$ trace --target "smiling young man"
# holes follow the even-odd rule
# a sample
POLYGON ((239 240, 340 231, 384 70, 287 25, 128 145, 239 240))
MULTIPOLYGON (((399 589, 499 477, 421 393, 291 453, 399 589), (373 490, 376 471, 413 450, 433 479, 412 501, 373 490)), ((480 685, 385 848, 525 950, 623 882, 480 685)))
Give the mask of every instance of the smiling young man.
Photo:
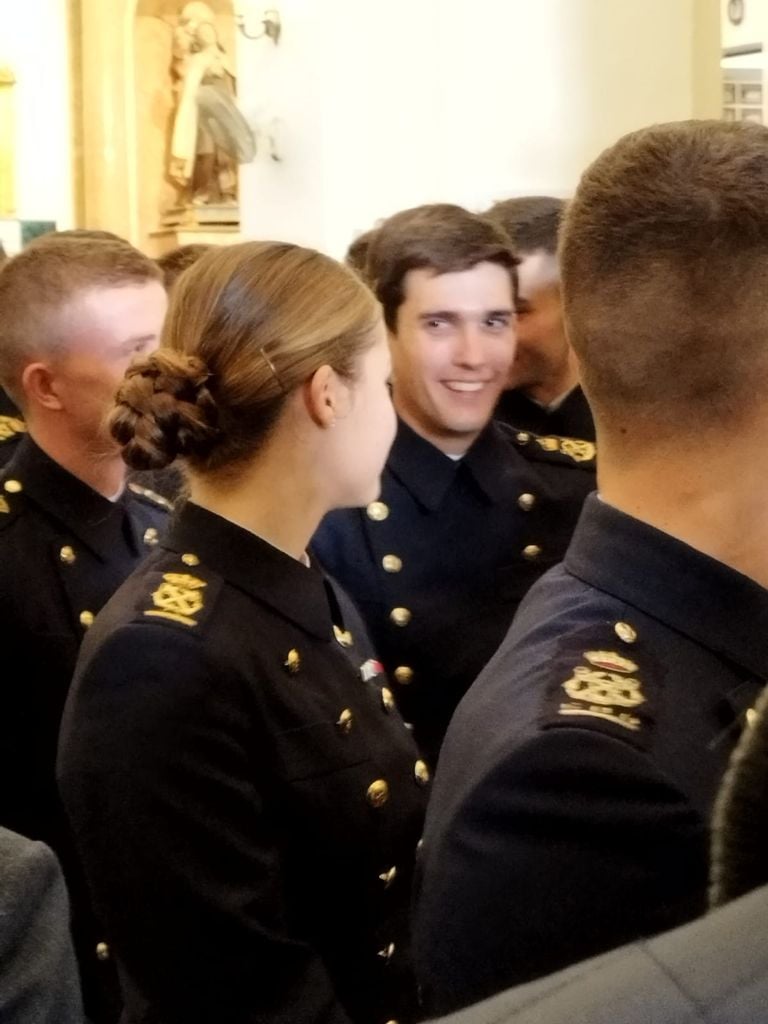
POLYGON ((594 486, 594 448, 588 444, 565 445, 556 437, 537 438, 490 423, 515 353, 516 260, 504 235, 495 226, 459 207, 437 203, 398 213, 377 228, 366 259, 370 282, 383 306, 392 356, 394 404, 399 418, 398 433, 383 476, 381 497, 363 509, 333 513, 324 520, 312 546, 321 563, 350 593, 363 615, 404 714, 429 760, 435 762, 445 729, 459 700, 501 641, 522 596, 543 571, 562 557, 585 496, 594 486))
POLYGON ((0 473, 0 646, 7 664, 24 668, 2 691, 0 702, 0 825, 51 845, 61 858, 70 885, 88 1014, 95 1022, 113 1020, 108 964, 98 963, 86 896, 80 888, 55 787, 54 765, 60 718, 82 638, 102 606, 157 540, 168 513, 147 491, 126 486, 126 467, 104 424, 125 371, 134 356, 157 347, 167 299, 156 265, 126 242, 108 239, 54 236, 36 241, 0 271, 0 382, 20 410, 27 430, 0 473))

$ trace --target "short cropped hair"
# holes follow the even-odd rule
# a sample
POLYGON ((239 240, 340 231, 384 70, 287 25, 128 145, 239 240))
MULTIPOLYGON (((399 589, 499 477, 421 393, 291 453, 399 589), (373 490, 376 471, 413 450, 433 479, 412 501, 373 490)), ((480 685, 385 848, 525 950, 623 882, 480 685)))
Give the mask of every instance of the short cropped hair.
POLYGON ((382 304, 386 326, 395 331, 398 310, 404 299, 404 279, 410 270, 429 269, 438 274, 452 273, 468 270, 483 262, 496 263, 509 271, 515 301, 517 295, 516 266, 518 262, 504 233, 493 224, 459 206, 448 204, 430 204, 402 211, 385 220, 376 230, 369 246, 366 268, 368 282, 382 304))
POLYGON ((196 263, 198 259, 212 247, 210 244, 198 243, 189 243, 175 248, 157 258, 156 261, 162 272, 165 288, 170 289, 184 270, 196 263))
POLYGON ((565 316, 570 340, 580 361, 584 384, 597 418, 606 429, 627 434, 628 424, 652 426, 655 436, 713 428, 729 429, 768 397, 768 129, 754 124, 713 121, 688 121, 655 126, 626 135, 588 167, 566 212, 561 232, 560 257, 565 316))
POLYGON ((28 243, 27 247, 41 243, 47 243, 53 240, 74 239, 79 240, 123 242, 127 241, 114 233, 104 229, 79 228, 48 232, 34 238, 28 243))
POLYGON ((503 229, 511 240, 514 251, 518 254, 530 254, 541 250, 553 257, 557 251, 559 229, 565 205, 564 199, 546 196, 530 196, 507 199, 497 202, 483 215, 503 229))
POLYGON ((127 242, 120 239, 68 236, 61 234, 37 239, 3 266, 0 276, 0 383, 18 404, 21 398, 20 378, 25 365, 39 354, 51 354, 67 341, 62 335, 61 313, 80 294, 95 288, 108 288, 160 280, 161 274, 155 263, 127 242))
POLYGON ((358 275, 364 282, 367 278, 367 264, 369 249, 375 233, 376 228, 372 228, 356 237, 349 246, 344 257, 344 263, 358 275))

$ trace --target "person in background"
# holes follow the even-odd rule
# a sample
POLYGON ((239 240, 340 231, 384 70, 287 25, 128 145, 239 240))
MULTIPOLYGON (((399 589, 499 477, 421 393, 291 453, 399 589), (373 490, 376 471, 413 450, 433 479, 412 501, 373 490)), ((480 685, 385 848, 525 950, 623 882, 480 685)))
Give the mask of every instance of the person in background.
POLYGON ((706 1024, 751 1024, 764 1018, 768 993, 768 694, 764 688, 731 758, 715 802, 711 840, 710 911, 696 921, 653 938, 637 942, 530 983, 515 988, 446 1017, 434 1024, 569 1024, 573 1021, 588 1021, 592 1024, 678 1024, 682 1020, 706 1024))
POLYGON ((156 261, 162 272, 165 287, 169 292, 181 273, 196 262, 200 257, 212 247, 208 244, 196 243, 191 243, 176 247, 157 258, 156 261))
POLYGON ((502 394, 496 412, 497 418, 524 430, 595 440, 594 424, 587 400, 579 383, 576 360, 566 337, 563 320, 557 252, 558 232, 565 203, 555 197, 536 196, 511 199, 495 203, 484 215, 506 232, 520 261, 517 272, 519 283, 517 332, 517 347, 506 390, 502 394))
POLYGON ((397 436, 384 473, 381 497, 363 509, 340 510, 325 517, 311 548, 358 605, 393 684, 399 705, 428 761, 435 763, 447 724, 459 700, 502 640, 521 598, 539 576, 562 557, 586 495, 594 486, 594 445, 516 432, 490 421, 515 352, 515 260, 505 236, 489 222, 457 206, 437 204, 400 212, 377 228, 367 254, 367 272, 384 310, 393 364, 393 398, 399 421, 397 436))
POLYGON ((167 507, 139 485, 126 485, 126 466, 104 423, 125 370, 136 356, 156 348, 167 302, 157 266, 127 243, 119 240, 53 236, 30 245, 0 270, 0 381, 22 413, 27 428, 0 474, 0 644, 7 666, 19 666, 0 695, 0 825, 51 845, 61 859, 70 888, 87 1012, 97 1020, 112 1020, 111 965, 97 959, 96 946, 101 939, 78 875, 56 791, 54 769, 59 723, 81 640, 109 596, 157 542, 167 519, 167 507), (107 991, 102 1006, 102 977, 107 991))
POLYGON ((369 249, 375 233, 376 229, 373 228, 357 236, 349 246, 345 255, 344 261, 361 279, 366 280, 366 267, 369 249))
POLYGON ((54 854, 45 844, 33 841, 0 827, 0 1019, 8 1024, 85 1024, 77 967, 69 929, 69 908, 66 888, 60 866, 54 854))
MULTIPOLYGON (((16 443, 21 440, 27 430, 21 412, 4 388, 0 387, 0 466, 4 465, 13 455, 16 443)), ((119 237, 111 232, 99 229, 89 229, 79 228, 55 232, 49 232, 34 239, 29 244, 34 245, 43 240, 47 245, 53 239, 75 238, 96 241, 110 240, 115 241, 122 241, 119 237)), ((9 260, 0 246, 0 269, 9 260)))
POLYGON ((376 661, 350 662, 359 641, 322 574, 306 562, 307 543, 327 509, 375 501, 396 425, 388 389, 389 355, 377 300, 352 272, 319 253, 286 243, 249 243, 210 251, 182 276, 173 291, 161 349, 129 370, 112 419, 112 431, 130 465, 157 469, 178 458, 189 481, 189 500, 178 510, 169 534, 108 604, 89 632, 65 712, 59 748, 58 784, 124 986, 125 1024, 266 1021, 276 1024, 376 1024, 384 1020, 412 1021, 418 1011, 410 966, 409 911, 415 846, 421 833, 428 775, 376 661))
POLYGON ((712 806, 733 746, 768 673, 768 482, 765 437, 768 430, 768 129, 754 125, 695 121, 656 126, 626 136, 602 154, 584 174, 564 220, 560 249, 565 318, 595 419, 600 453, 597 494, 589 497, 564 560, 529 591, 506 638, 459 708, 446 736, 425 827, 414 933, 417 970, 429 1012, 444 1013, 606 950, 692 920, 706 908, 712 806))

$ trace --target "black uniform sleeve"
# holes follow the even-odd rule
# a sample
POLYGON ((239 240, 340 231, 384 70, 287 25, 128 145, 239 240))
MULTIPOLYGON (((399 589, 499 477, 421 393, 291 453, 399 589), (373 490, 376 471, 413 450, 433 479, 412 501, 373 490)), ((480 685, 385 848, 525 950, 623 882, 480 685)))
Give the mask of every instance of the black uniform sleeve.
POLYGON ((644 935, 652 935, 703 913, 707 866, 707 827, 683 796, 641 751, 603 732, 569 727, 539 732, 534 738, 501 756, 479 785, 469 789, 444 823, 444 833, 431 851, 428 821, 415 932, 417 971, 429 1012, 442 1014, 644 935))
POLYGON ((284 916, 280 857, 259 784, 259 751, 254 748, 254 709, 230 677, 208 666, 194 635, 156 625, 125 627, 112 634, 83 668, 67 708, 59 753, 60 787, 89 880, 111 944, 139 990, 172 1022, 209 1021, 346 1024, 347 1017, 335 998, 323 964, 310 946, 295 936, 284 916))

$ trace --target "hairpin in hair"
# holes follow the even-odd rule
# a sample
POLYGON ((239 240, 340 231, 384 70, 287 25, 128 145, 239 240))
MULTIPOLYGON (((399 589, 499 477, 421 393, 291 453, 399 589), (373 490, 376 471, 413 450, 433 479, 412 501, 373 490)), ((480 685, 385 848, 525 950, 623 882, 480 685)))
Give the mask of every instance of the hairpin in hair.
POLYGON ((258 350, 259 351, 268 368, 276 381, 284 394, 286 390, 280 377, 273 363, 263 347, 258 350))

